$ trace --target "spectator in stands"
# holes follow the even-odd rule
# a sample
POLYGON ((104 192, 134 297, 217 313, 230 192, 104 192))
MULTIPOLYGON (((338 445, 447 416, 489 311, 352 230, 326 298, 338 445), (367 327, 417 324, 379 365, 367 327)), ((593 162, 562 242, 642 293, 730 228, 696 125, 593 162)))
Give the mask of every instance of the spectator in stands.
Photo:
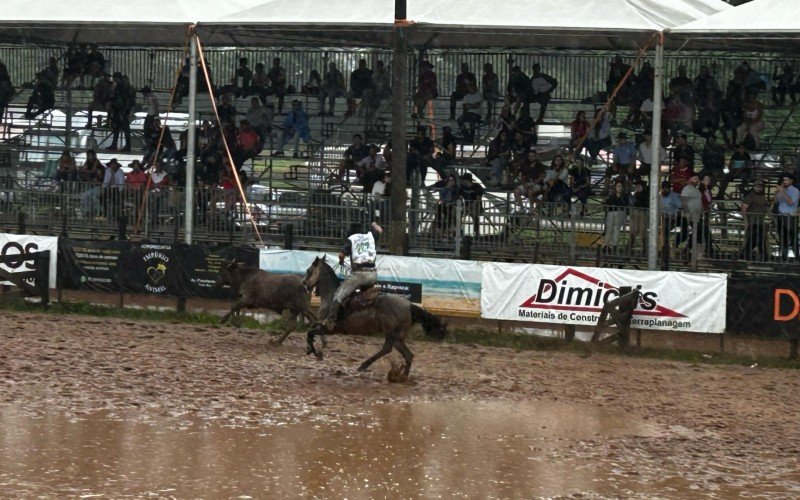
POLYGON ((237 133, 236 145, 233 152, 234 159, 237 169, 241 167, 244 162, 249 159, 254 158, 259 154, 262 149, 261 139, 259 135, 250 125, 249 120, 241 120, 239 129, 237 133))
POLYGON ((694 103, 693 88, 693 81, 688 77, 685 65, 680 65, 678 68, 678 75, 674 77, 670 80, 668 88, 670 93, 680 99, 682 103, 690 106, 694 103))
POLYGON ((715 79, 710 73, 706 65, 701 65, 698 76, 694 79, 692 86, 694 97, 694 101, 699 109, 709 105, 716 105, 716 101, 719 93, 719 89, 715 79))
POLYGON ((548 104, 552 97, 552 93, 558 85, 557 80, 551 76, 542 72, 539 64, 534 64, 530 83, 531 91, 531 95, 530 102, 538 103, 540 107, 536 123, 540 124, 544 122, 544 118, 548 104))
POLYGON ((437 78, 435 72, 433 71, 434 67, 428 59, 422 59, 419 64, 419 71, 417 89, 413 97, 413 101, 415 107, 411 117, 417 120, 424 111, 430 100, 435 99, 439 96, 437 78))
MULTIPOLYGON (((371 192, 372 200, 376 202, 385 201, 391 196, 391 172, 388 170, 384 170, 382 174, 382 178, 373 184, 371 192)), ((381 215, 385 215, 383 211, 381 215)))
MULTIPOLYGON (((788 61, 784 61, 782 65, 776 66, 772 77, 774 84, 772 88, 772 97, 773 101, 776 106, 784 106, 786 99, 786 95, 792 91, 791 87, 795 78, 793 66, 788 61)), ((792 105, 795 101, 793 91, 792 94, 792 105)))
POLYGON ((637 152, 634 144, 628 142, 627 135, 625 132, 620 132, 617 139, 617 143, 612 152, 613 159, 611 164, 606 170, 604 180, 604 193, 608 193, 612 182, 620 178, 627 184, 626 179, 630 180, 634 173, 637 152))
POLYGON ((514 191, 515 203, 519 210, 523 209, 522 197, 525 196, 528 198, 532 212, 537 203, 538 198, 543 194, 545 187, 545 177, 547 169, 538 159, 538 151, 532 148, 528 153, 527 159, 521 164, 519 172, 519 184, 514 191))
POLYGON ((144 86, 141 90, 143 97, 142 107, 146 114, 143 125, 143 135, 147 135, 151 130, 155 128, 154 123, 159 114, 159 105, 157 97, 152 91, 149 86, 144 86))
POLYGON ((575 118, 570 125, 570 148, 574 149, 583 144, 589 131, 590 125, 586 119, 586 111, 577 111, 575 118))
POLYGON ((439 152, 433 163, 433 167, 438 174, 443 178, 446 176, 446 168, 455 163, 456 157, 456 140, 449 126, 444 126, 442 130, 441 145, 439 152))
POLYGON ((260 139, 260 142, 265 143, 267 136, 271 133, 271 129, 273 118, 273 113, 272 108, 262 105, 258 97, 253 97, 251 100, 251 105, 246 114, 247 120, 252 128, 258 135, 260 139))
POLYGON ((619 238, 622 227, 625 224, 627 212, 630 202, 628 195, 625 191, 624 182, 616 182, 612 193, 604 200, 604 204, 606 211, 604 241, 604 249, 607 251, 615 251, 619 243, 619 238))
POLYGON ((13 97, 15 92, 7 67, 0 61, 0 120, 2 120, 5 110, 13 97))
POLYGON ((568 184, 569 170, 561 154, 556 154, 553 159, 545 177, 545 195, 548 202, 563 204, 568 206, 570 202, 569 197, 569 188, 568 184))
POLYGON ((457 122, 461 132, 466 141, 472 143, 475 141, 475 132, 481 121, 483 116, 483 96, 477 89, 474 83, 467 81, 466 88, 466 92, 459 98, 463 100, 462 108, 463 112, 457 122))
POLYGON ((741 207, 741 212, 745 219, 746 225, 745 243, 741 253, 744 259, 749 260, 761 260, 767 258, 765 222, 765 218, 768 211, 768 206, 764 191, 764 182, 760 179, 755 181, 753 190, 744 197, 741 207))
POLYGON ((672 188, 676 193, 680 194, 684 188, 689 182, 692 176, 696 175, 686 158, 681 158, 671 170, 670 175, 670 180, 672 183, 672 188))
MULTIPOLYGON (((515 133, 520 132, 524 134, 527 142, 532 146, 534 146, 538 143, 537 124, 530 116, 530 111, 528 107, 524 107, 520 110, 519 117, 513 125, 512 131, 515 133)), ((508 135, 512 137, 513 133, 508 135)))
POLYGON ((694 113, 694 108, 682 98, 678 91, 673 91, 671 95, 667 98, 665 107, 662 117, 671 138, 675 138, 681 134, 692 129, 694 113))
POLYGON ((643 103, 653 92, 654 74, 654 68, 648 61, 644 61, 641 66, 634 82, 634 93, 637 99, 643 103))
POLYGON ((248 67, 248 58, 239 58, 239 65, 234 72, 233 79, 236 89, 236 97, 245 97, 249 95, 250 91, 251 82, 253 78, 253 71, 248 67))
POLYGON ((694 167, 695 159, 695 152, 693 146, 688 143, 688 137, 684 134, 679 134, 676 138, 676 142, 673 153, 673 163, 677 164, 679 160, 684 159, 688 162, 688 165, 692 168, 694 167))
MULTIPOLYGON (((179 105, 182 101, 189 93, 190 58, 186 57, 183 65, 180 70, 176 84, 173 106, 179 105)), ((201 70, 198 66, 198 80, 197 84, 199 89, 201 85, 205 86, 205 77, 200 75, 201 70)))
POLYGON ((721 116, 724 126, 722 130, 723 140, 729 148, 736 142, 737 127, 742 123, 744 102, 743 100, 744 92, 744 76, 741 69, 737 68, 732 79, 728 83, 726 87, 726 92, 720 108, 721 116))
POLYGON ((321 109, 319 113, 320 116, 325 115, 325 101, 328 100, 328 116, 334 116, 335 104, 335 98, 346 95, 346 88, 343 74, 337 68, 336 63, 329 63, 329 71, 325 74, 320 91, 320 103, 321 109))
POLYGON ((493 126, 492 134, 496 136, 502 131, 511 134, 515 131, 516 125, 516 119, 512 116, 510 107, 508 104, 504 104, 501 109, 499 114, 493 126))
POLYGON ((220 121, 224 124, 234 124, 236 119, 237 112, 234 103, 231 102, 231 95, 227 93, 223 93, 220 97, 220 102, 217 109, 220 121))
POLYGON ((266 98, 269 91, 270 81, 265 69, 264 63, 256 63, 250 82, 249 94, 258 96, 258 97, 263 105, 266 105, 266 98))
POLYGON ((492 123, 494 115, 496 101, 500 100, 500 85, 498 75, 494 72, 492 63, 485 63, 483 66, 482 85, 483 97, 487 104, 487 113, 485 119, 486 123, 492 123))
POLYGON ((576 197, 581 205, 580 216, 584 216, 586 212, 586 207, 588 200, 592 193, 591 177, 592 173, 590 169, 585 165, 583 157, 577 156, 573 161, 569 173, 569 178, 570 198, 576 197))
POLYGON ((363 138, 361 134, 354 134, 352 138, 352 143, 347 147, 343 153, 343 158, 338 167, 338 174, 333 178, 337 178, 342 181, 349 180, 349 171, 356 169, 356 164, 369 155, 369 146, 363 142, 363 138))
MULTIPOLYGON (((702 200, 702 193, 699 188, 699 176, 692 172, 685 185, 680 191, 681 203, 681 213, 683 217, 683 227, 690 227, 692 233, 699 243, 703 242, 703 232, 701 227, 703 211, 702 200)), ((689 240, 687 248, 692 249, 693 245, 691 240, 686 232, 682 232, 683 236, 679 243, 685 240, 689 240)))
POLYGON ((120 151, 131 151, 131 143, 130 116, 136 104, 135 91, 128 81, 127 77, 119 72, 115 72, 113 76, 114 86, 114 92, 109 105, 110 113, 110 119, 112 127, 112 142, 109 150, 118 150, 118 144, 119 136, 122 132, 125 141, 125 145, 120 151))
POLYGON ((781 181, 775 192, 774 203, 776 205, 777 225, 781 258, 785 263, 788 259, 790 249, 794 254, 795 261, 800 261, 800 256, 798 246, 798 206, 800 203, 800 190, 792 184, 794 179, 791 174, 785 173, 781 176, 781 181))
POLYGON ((97 45, 92 45, 86 59, 86 75, 90 76, 91 80, 90 81, 93 87, 95 83, 95 79, 101 78, 105 73, 105 68, 106 62, 104 57, 101 52, 99 52, 97 45))
POLYGON ((173 159, 177 149, 170 129, 166 124, 162 125, 159 118, 155 118, 151 129, 145 139, 146 148, 142 162, 146 165, 152 165, 160 160, 163 161, 169 161, 173 159))
POLYGON ((367 67, 367 61, 362 58, 359 62, 358 66, 355 70, 351 72, 350 83, 350 91, 347 102, 347 111, 346 116, 352 116, 356 114, 357 108, 357 99, 364 99, 365 93, 371 91, 373 79, 373 71, 367 67))
POLYGON ((378 155, 379 149, 377 145, 373 144, 369 146, 369 154, 356 164, 358 179, 358 183, 362 185, 365 194, 371 193, 374 184, 383 178, 384 172, 388 167, 383 157, 378 155))
POLYGON ((456 211, 456 204, 461 195, 460 186, 455 174, 451 173, 430 187, 438 189, 439 199, 437 205, 437 213, 436 221, 437 233, 441 236, 449 236, 455 225, 456 211))
MULTIPOLYGON (((639 165, 634 174, 635 177, 642 178, 648 178, 650 174, 652 166, 652 132, 649 130, 645 130, 643 134, 644 140, 639 144, 638 151, 638 155, 639 165)), ((668 154, 666 150, 663 146, 659 146, 659 156, 660 164, 664 164, 668 158, 668 154)))
POLYGON ((322 84, 322 80, 321 76, 317 70, 313 69, 309 73, 309 78, 302 88, 302 94, 307 97, 320 97, 320 89, 322 84))
POLYGON ((647 254, 647 248, 648 215, 649 203, 649 192, 647 184, 640 180, 634 181, 634 192, 631 200, 630 233, 628 244, 629 250, 632 254, 635 250, 637 237, 641 241, 642 249, 642 254, 647 254))
POLYGON ((760 139, 760 132, 765 126, 763 118, 764 110, 763 104, 758 101, 757 95, 753 94, 747 96, 743 109, 742 118, 742 122, 737 129, 736 143, 744 143, 747 149, 748 145, 751 149, 760 150, 761 146, 760 139))
POLYGON ((283 123, 283 132, 280 137, 277 151, 273 152, 271 156, 284 156, 283 147, 287 139, 294 138, 294 151, 293 158, 299 158, 299 143, 301 139, 307 144, 310 140, 310 131, 308 125, 308 119, 300 101, 298 99, 294 99, 291 104, 292 108, 285 117, 283 123))
POLYGON ((736 149, 729 161, 728 168, 728 172, 724 177, 719 186, 717 194, 717 199, 723 199, 727 191, 728 184, 737 177, 742 179, 743 188, 746 186, 750 179, 753 169, 753 164, 750 156, 746 151, 743 144, 737 144, 736 149))
POLYGON ((456 110, 457 102, 463 99, 467 94, 477 92, 477 81, 476 76, 473 72, 469 71, 469 65, 466 63, 461 63, 461 72, 457 75, 455 83, 455 88, 450 97, 450 120, 456 120, 456 110))
POLYGON ((131 171, 125 175, 125 186, 132 189, 139 191, 143 190, 147 183, 147 174, 142 170, 142 166, 139 160, 133 160, 129 165, 131 171))
POLYGON ((86 155, 86 159, 83 165, 79 170, 80 178, 81 181, 87 183, 93 183, 97 184, 102 183, 105 171, 105 167, 98 159, 95 150, 87 150, 86 155))
POLYGON ((372 75, 372 81, 370 87, 366 90, 362 103, 367 123, 370 124, 374 123, 374 119, 382 101, 391 99, 391 84, 383 62, 379 60, 372 75))
POLYGON ((278 116, 283 114, 284 99, 287 92, 287 83, 285 70, 281 65, 281 59, 276 56, 273 60, 273 65, 267 75, 269 79, 270 83, 268 95, 275 95, 278 99, 278 116))
POLYGON ((60 182, 65 181, 70 182, 79 181, 79 171, 78 173, 76 162, 69 149, 64 149, 58 160, 55 180, 60 182))
POLYGON ((706 140, 702 153, 702 162, 703 168, 700 172, 701 176, 709 175, 712 179, 712 185, 717 181, 722 179, 724 175, 725 159, 725 148, 720 144, 718 144, 714 135, 709 135, 706 140))
POLYGON ((125 182, 125 176, 120 164, 116 158, 112 158, 106 167, 102 184, 102 194, 101 203, 105 210, 105 216, 111 220, 116 219, 119 212, 120 198, 120 191, 124 188, 125 182))
POLYGON ((719 100, 715 98, 708 98, 706 99, 697 101, 697 116, 692 125, 693 132, 702 137, 707 137, 716 133, 720 126, 721 114, 719 106, 719 100))
MULTIPOLYGON (((93 89, 93 100, 89 103, 87 119, 85 128, 92 129, 93 111, 102 111, 108 113, 109 109, 109 105, 114 95, 114 85, 110 78, 109 74, 104 73, 96 82, 93 89)), ((102 118, 98 117, 97 128, 101 127, 102 123, 102 118)))
POLYGON ((169 188, 172 184, 169 174, 165 171, 160 163, 156 163, 150 170, 148 174, 150 187, 147 191, 148 201, 148 207, 150 211, 150 224, 154 226, 159 224, 161 219, 160 216, 167 205, 168 207, 169 197, 169 188))
POLYGON ((80 78, 80 86, 83 87, 84 81, 83 79, 85 72, 84 68, 87 62, 88 53, 85 44, 81 44, 77 50, 74 45, 69 45, 64 55, 65 66, 62 77, 62 84, 63 88, 69 88, 76 78, 80 78))
POLYGON ((509 78, 506 91, 507 92, 506 99, 508 104, 513 103, 513 109, 512 114, 516 116, 520 106, 529 107, 532 90, 531 87, 531 79, 523 72, 519 66, 513 66, 509 78))
POLYGON ((43 112, 53 110, 55 106, 55 87, 50 78, 45 72, 37 73, 33 91, 27 103, 25 117, 31 120, 43 112))
POLYGON ((464 203, 464 215, 472 217, 473 221, 473 236, 478 237, 480 233, 480 218, 483 212, 482 200, 484 192, 483 186, 475 182, 471 173, 468 172, 461 175, 460 191, 460 195, 464 203))
POLYGON ((757 95, 758 93, 766 91, 766 85, 757 72, 751 68, 748 61, 743 61, 738 69, 741 71, 743 77, 744 93, 746 95, 757 95))
POLYGON ((510 178, 514 179, 522 164, 527 158, 532 146, 526 135, 518 129, 514 134, 512 141, 512 153, 509 168, 510 178))
POLYGON ((490 186, 495 187, 508 184, 506 168, 511 160, 512 150, 512 145, 507 132, 501 131, 499 135, 490 142, 486 157, 486 161, 491 170, 491 174, 490 186))
POLYGON ((427 136, 425 127, 419 126, 416 131, 415 137, 409 143, 409 147, 407 157, 407 170, 406 174, 409 185, 414 180, 413 173, 418 171, 419 177, 419 182, 422 186, 426 181, 428 167, 433 166, 433 155, 435 151, 435 147, 433 141, 427 136))
POLYGON ((680 194, 675 191, 670 181, 666 180, 661 182, 660 199, 660 209, 663 218, 663 222, 662 226, 664 231, 663 238, 666 246, 669 244, 669 238, 672 231, 676 226, 681 228, 676 238, 676 241, 682 241, 682 235, 686 233, 686 229, 683 224, 683 219, 680 214, 681 204, 681 199, 680 194))
POLYGON ((617 112, 617 106, 623 106, 628 105, 631 100, 633 89, 634 78, 630 77, 626 79, 625 78, 631 66, 625 64, 621 56, 615 56, 614 60, 609 63, 609 73, 606 82, 606 94, 607 98, 611 97, 614 90, 618 88, 616 96, 610 103, 609 113, 612 117, 612 122, 616 122, 617 112))
POLYGON ((589 132, 586 140, 585 145, 590 157, 590 163, 594 165, 601 150, 609 148, 612 144, 611 137, 611 126, 605 108, 601 107, 596 110, 593 121, 590 125, 589 132))

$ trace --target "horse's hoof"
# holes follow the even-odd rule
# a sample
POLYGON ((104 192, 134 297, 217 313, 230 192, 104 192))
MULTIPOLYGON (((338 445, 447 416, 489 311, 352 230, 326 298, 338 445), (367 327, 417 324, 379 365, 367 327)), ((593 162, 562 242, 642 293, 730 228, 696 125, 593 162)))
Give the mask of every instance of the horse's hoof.
POLYGON ((317 360, 323 360, 323 352, 320 350, 318 350, 314 353, 317 360))
POLYGON ((358 366, 360 367, 356 370, 359 372, 364 372, 368 371, 368 367, 363 365, 362 366, 358 366))

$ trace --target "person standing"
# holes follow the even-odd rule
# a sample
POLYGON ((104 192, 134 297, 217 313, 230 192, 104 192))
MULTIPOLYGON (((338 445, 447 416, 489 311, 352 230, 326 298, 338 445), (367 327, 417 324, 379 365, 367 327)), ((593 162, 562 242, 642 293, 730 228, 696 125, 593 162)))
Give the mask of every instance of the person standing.
POLYGON ((741 211, 745 219, 746 225, 745 244, 741 252, 745 260, 753 260, 755 254, 755 259, 761 260, 766 258, 767 254, 766 244, 765 219, 767 212, 767 202, 764 191, 764 185, 763 181, 759 179, 754 183, 754 187, 752 191, 746 195, 742 202, 741 211), (756 253, 752 253, 755 249, 756 253))
POLYGON ((779 238, 780 252, 781 260, 788 261, 788 251, 791 249, 794 254, 795 260, 800 260, 800 255, 798 255, 798 227, 797 223, 798 209, 798 205, 800 202, 800 190, 793 185, 793 178, 791 174, 783 173, 781 183, 776 190, 774 204, 777 205, 777 230, 779 238))
POLYGON ((614 251, 619 243, 619 238, 622 227, 625 223, 627 210, 630 205, 628 194, 624 192, 624 183, 619 181, 614 184, 614 190, 612 194, 606 198, 605 203, 606 209, 605 232, 604 238, 606 251, 614 251))
POLYGON ((455 83, 455 90, 451 93, 450 100, 450 120, 456 120, 456 113, 457 101, 462 100, 468 94, 477 91, 477 82, 475 74, 469 71, 469 65, 466 63, 461 63, 461 72, 457 75, 455 83))

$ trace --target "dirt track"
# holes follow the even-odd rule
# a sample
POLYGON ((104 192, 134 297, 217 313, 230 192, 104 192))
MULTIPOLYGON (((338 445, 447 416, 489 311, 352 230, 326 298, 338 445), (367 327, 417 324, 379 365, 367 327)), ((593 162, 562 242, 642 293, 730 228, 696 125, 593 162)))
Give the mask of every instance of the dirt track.
MULTIPOLYGON (((294 334, 282 348, 268 345, 269 336, 256 337, 240 332, 221 338, 213 327, 179 324, 161 324, 114 319, 4 313, 0 355, 0 404, 20 406, 33 415, 46 407, 76 418, 99 410, 131 416, 142 421, 171 417, 210 419, 244 427, 301 420, 339 408, 381 403, 463 400, 478 401, 549 401, 617 410, 655 424, 662 431, 655 437, 582 440, 569 444, 570 456, 612 463, 620 473, 650 486, 660 482, 667 493, 675 483, 679 491, 698 490, 723 496, 748 493, 792 497, 800 494, 800 371, 702 365, 601 355, 585 358, 569 353, 517 352, 511 350, 411 341, 410 346, 416 356, 410 385, 387 384, 388 361, 382 359, 367 373, 355 373, 356 366, 380 347, 380 338, 332 337, 323 362, 303 355, 304 334, 294 334)), ((388 358, 401 359, 395 352, 388 358)))

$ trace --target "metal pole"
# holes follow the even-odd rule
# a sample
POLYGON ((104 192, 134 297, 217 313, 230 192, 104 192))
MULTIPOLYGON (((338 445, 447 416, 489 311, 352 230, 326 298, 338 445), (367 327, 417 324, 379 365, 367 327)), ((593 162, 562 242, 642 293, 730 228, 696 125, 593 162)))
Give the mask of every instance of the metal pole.
POLYGON ((195 182, 196 140, 196 108, 197 86, 197 50, 196 35, 192 35, 190 42, 190 57, 188 118, 187 125, 187 149, 185 179, 185 243, 192 244, 193 237, 195 182))
POLYGON ((657 270, 657 254, 659 218, 658 207, 659 201, 661 158, 660 159, 661 141, 662 84, 663 74, 663 49, 664 35, 661 31, 655 50, 652 133, 651 156, 651 166, 650 179, 648 249, 648 270, 657 270))
POLYGON ((391 229, 390 252, 395 255, 403 255, 406 238, 406 204, 407 200, 406 179, 406 166, 407 148, 406 144, 407 88, 407 37, 405 0, 395 0, 395 22, 392 70, 392 128, 391 132, 392 148, 391 216, 391 229))

